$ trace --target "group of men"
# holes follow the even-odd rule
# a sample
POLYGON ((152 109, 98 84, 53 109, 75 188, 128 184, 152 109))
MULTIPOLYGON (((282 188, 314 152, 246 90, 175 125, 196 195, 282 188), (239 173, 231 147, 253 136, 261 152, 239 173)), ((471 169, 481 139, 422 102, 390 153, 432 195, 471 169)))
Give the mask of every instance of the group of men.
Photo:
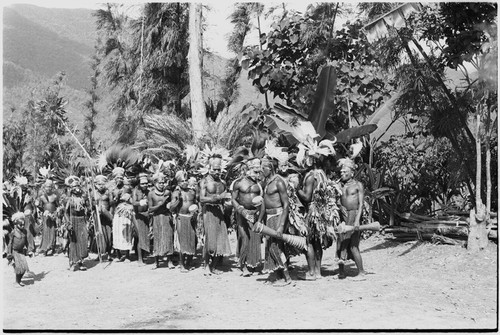
MULTIPOLYGON (((41 241, 36 254, 51 255, 56 251, 56 233, 64 231, 63 251, 67 251, 71 271, 86 270, 84 263, 90 251, 98 253, 100 259, 106 261, 131 262, 131 251, 136 250, 138 264, 144 265, 146 256, 155 257, 153 269, 158 269, 164 260, 167 268, 174 268, 174 252, 179 253, 178 266, 183 273, 195 269, 193 259, 201 246, 204 275, 220 274, 223 257, 231 255, 228 227, 234 223, 236 229, 238 265, 242 276, 250 276, 257 271, 274 273, 272 284, 280 286, 290 284, 291 256, 304 254, 309 268, 299 279, 316 280, 321 278, 321 263, 324 249, 334 245, 339 262, 339 279, 346 278, 344 263, 349 258, 353 259, 359 271, 358 278, 365 275, 359 250, 360 233, 357 228, 362 224, 364 198, 363 185, 354 179, 355 163, 349 159, 341 160, 340 181, 335 182, 324 170, 327 154, 311 153, 301 174, 282 168, 280 159, 270 151, 263 157, 250 157, 238 162, 238 177, 226 184, 224 157, 215 154, 207 158, 208 172, 201 175, 192 170, 181 169, 131 175, 122 167, 115 167, 110 176, 96 175, 91 180, 72 176, 65 179, 66 192, 57 192, 54 181, 47 177, 37 197, 25 196, 22 208, 9 220, 4 220, 4 255, 14 261, 17 283, 22 286, 21 279, 28 267, 22 259, 23 250, 31 254, 35 253, 36 217, 37 208, 41 215, 41 241), (302 248, 290 245, 281 237, 286 234, 304 239, 305 243, 302 248), (273 234, 264 237, 256 228, 264 224, 273 234), (335 229, 340 222, 353 228, 343 232, 335 229), (265 250, 264 258, 261 254, 262 242, 265 250)), ((4 196, 10 192, 4 185, 4 196)), ((31 194, 25 185, 25 194, 31 194)))

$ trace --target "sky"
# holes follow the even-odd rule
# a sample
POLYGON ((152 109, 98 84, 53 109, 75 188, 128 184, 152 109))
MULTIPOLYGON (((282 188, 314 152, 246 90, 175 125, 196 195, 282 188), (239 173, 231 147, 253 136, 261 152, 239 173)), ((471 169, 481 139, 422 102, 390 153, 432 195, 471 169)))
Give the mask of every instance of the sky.
MULTIPOLYGON (((204 47, 208 48, 213 52, 225 58, 230 58, 236 55, 227 49, 227 39, 233 27, 228 18, 233 9, 232 4, 237 1, 223 1, 205 0, 201 2, 207 5, 212 9, 206 13, 207 21, 207 28, 204 34, 204 47)), ((104 2, 100 2, 84 0, 69 1, 57 0, 2 0, 2 6, 22 3, 35 5, 40 7, 53 8, 79 8, 96 9, 101 8, 104 2)), ((310 1, 302 1, 294 0, 286 2, 288 9, 293 9, 304 12, 309 2, 310 1)), ((256 29, 249 33, 248 41, 244 41, 246 45, 254 45, 258 44, 258 34, 256 29)), ((122 0, 114 2, 124 3, 131 12, 140 4, 146 1, 128 1, 122 0)), ((264 19, 261 23, 263 31, 267 31, 270 23, 264 19)), ((281 2, 269 2, 265 1, 266 9, 281 2)))

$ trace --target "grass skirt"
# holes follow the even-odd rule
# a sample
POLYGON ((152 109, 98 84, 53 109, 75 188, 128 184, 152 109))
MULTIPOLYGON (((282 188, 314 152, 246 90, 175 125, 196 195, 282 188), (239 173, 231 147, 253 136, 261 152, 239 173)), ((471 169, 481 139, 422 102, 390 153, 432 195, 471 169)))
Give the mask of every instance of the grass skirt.
POLYGON ((22 275, 29 271, 28 263, 24 254, 19 252, 15 250, 12 251, 14 271, 16 275, 22 275))
MULTIPOLYGON (((253 232, 250 227, 247 220, 240 214, 236 212, 237 232, 237 248, 236 255, 239 259, 238 264, 240 267, 245 266, 253 268, 257 267, 262 261, 261 256, 261 238, 260 234, 253 232)), ((254 215, 254 219, 252 223, 256 223, 256 216, 257 212, 255 211, 254 215)))
POLYGON ((68 234, 69 240, 69 260, 70 264, 74 264, 82 260, 88 256, 88 231, 86 222, 84 216, 71 216, 71 224, 73 228, 68 234))
POLYGON ((149 220, 148 216, 147 216, 142 213, 137 213, 136 216, 136 220, 137 224, 136 227, 136 231, 138 242, 138 248, 144 250, 148 252, 150 251, 150 247, 149 226, 149 220))
POLYGON ((25 227, 26 231, 27 243, 28 252, 34 252, 35 250, 35 241, 34 239, 37 234, 35 228, 35 220, 32 214, 30 214, 25 216, 25 227))
POLYGON ((54 249, 56 244, 56 234, 57 226, 56 219, 49 216, 44 216, 43 219, 42 237, 41 244, 39 250, 44 253, 50 249, 54 249))
POLYGON ((205 236, 204 250, 203 255, 208 254, 212 256, 229 256, 231 253, 227 228, 224 218, 224 214, 220 205, 207 205, 205 207, 205 211, 203 217, 205 236))
MULTIPOLYGON (((265 259, 263 272, 271 272, 276 270, 285 268, 286 258, 284 252, 284 245, 283 241, 270 237, 269 237, 266 244, 265 253, 265 259)), ((280 217, 283 213, 275 215, 268 215, 266 222, 266 226, 272 229, 277 230, 279 226, 280 217)))
POLYGON ((196 219, 193 215, 178 214, 176 229, 177 229, 179 242, 179 250, 182 254, 193 255, 196 253, 196 245, 197 241, 196 232, 196 228, 197 224, 196 219))
POLYGON ((174 229, 172 219, 170 215, 159 214, 153 217, 153 252, 154 256, 160 256, 169 255, 173 254, 174 248, 174 229))

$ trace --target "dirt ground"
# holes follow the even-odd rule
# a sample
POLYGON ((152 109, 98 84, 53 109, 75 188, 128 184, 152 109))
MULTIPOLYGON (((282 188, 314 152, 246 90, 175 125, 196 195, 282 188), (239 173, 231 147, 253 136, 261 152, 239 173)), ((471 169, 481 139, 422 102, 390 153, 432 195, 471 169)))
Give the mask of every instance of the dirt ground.
MULTIPOLYGON (((196 269, 188 273, 164 267, 153 271, 153 259, 149 259, 147 266, 139 266, 137 262, 126 263, 86 261, 87 271, 69 272, 67 256, 61 254, 47 257, 37 256, 27 260, 35 276, 23 280, 25 288, 15 288, 13 270, 3 258, 3 329, 50 330, 120 330, 141 329, 186 330, 213 329, 236 330, 303 330, 310 329, 349 330, 363 329, 380 330, 416 329, 423 330, 494 329, 498 327, 498 284, 497 245, 491 242, 487 249, 475 256, 460 246, 436 245, 417 241, 398 243, 384 236, 376 235, 360 242, 365 269, 371 273, 365 281, 355 282, 352 277, 358 273, 353 263, 349 265, 349 278, 338 280, 333 248, 325 250, 322 270, 323 279, 315 281, 299 281, 296 276, 307 268, 304 256, 293 258, 292 284, 285 287, 275 287, 265 284, 267 275, 240 276, 234 255, 225 259, 223 275, 205 277, 198 258, 196 269)), ((234 232, 230 240, 233 253, 236 245, 234 232)))

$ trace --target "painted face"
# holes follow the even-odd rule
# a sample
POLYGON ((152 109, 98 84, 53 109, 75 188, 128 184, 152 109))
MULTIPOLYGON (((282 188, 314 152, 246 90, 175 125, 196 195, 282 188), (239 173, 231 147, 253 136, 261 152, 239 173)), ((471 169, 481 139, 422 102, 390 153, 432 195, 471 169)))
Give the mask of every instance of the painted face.
POLYGON ((20 220, 17 220, 13 223, 21 229, 23 229, 25 226, 25 221, 22 219, 18 219, 20 220))
POLYGON ((74 186, 72 187, 71 188, 71 192, 76 195, 81 195, 82 193, 82 188, 81 190, 80 186, 74 186))
POLYGON ((101 181, 97 182, 96 181, 95 185, 98 191, 103 192, 105 189, 105 183, 101 181))
POLYGON ((210 165, 209 174, 216 178, 219 178, 221 174, 221 159, 217 158, 215 158, 211 161, 210 165))
POLYGON ((139 187, 144 190, 148 187, 148 183, 149 184, 147 179, 140 179, 139 187))
POLYGON ((255 180, 258 180, 260 177, 262 171, 261 164, 259 159, 255 159, 251 161, 250 161, 247 167, 247 176, 255 180))
POLYGON ((342 167, 341 172, 341 180, 343 181, 347 181, 353 177, 353 172, 350 168, 344 167, 342 167))
POLYGON ((53 183, 46 183, 44 186, 45 191, 50 194, 54 191, 54 187, 53 183))
POLYGON ((272 167, 272 165, 268 163, 263 163, 262 166, 262 172, 264 176, 266 178, 270 176, 273 170, 272 167))
POLYGON ((119 186, 123 186, 124 182, 124 176, 120 175, 117 175, 114 179, 118 187, 119 186))
POLYGON ((165 179, 163 178, 158 179, 155 183, 155 187, 158 191, 162 192, 164 190, 165 186, 165 179))

